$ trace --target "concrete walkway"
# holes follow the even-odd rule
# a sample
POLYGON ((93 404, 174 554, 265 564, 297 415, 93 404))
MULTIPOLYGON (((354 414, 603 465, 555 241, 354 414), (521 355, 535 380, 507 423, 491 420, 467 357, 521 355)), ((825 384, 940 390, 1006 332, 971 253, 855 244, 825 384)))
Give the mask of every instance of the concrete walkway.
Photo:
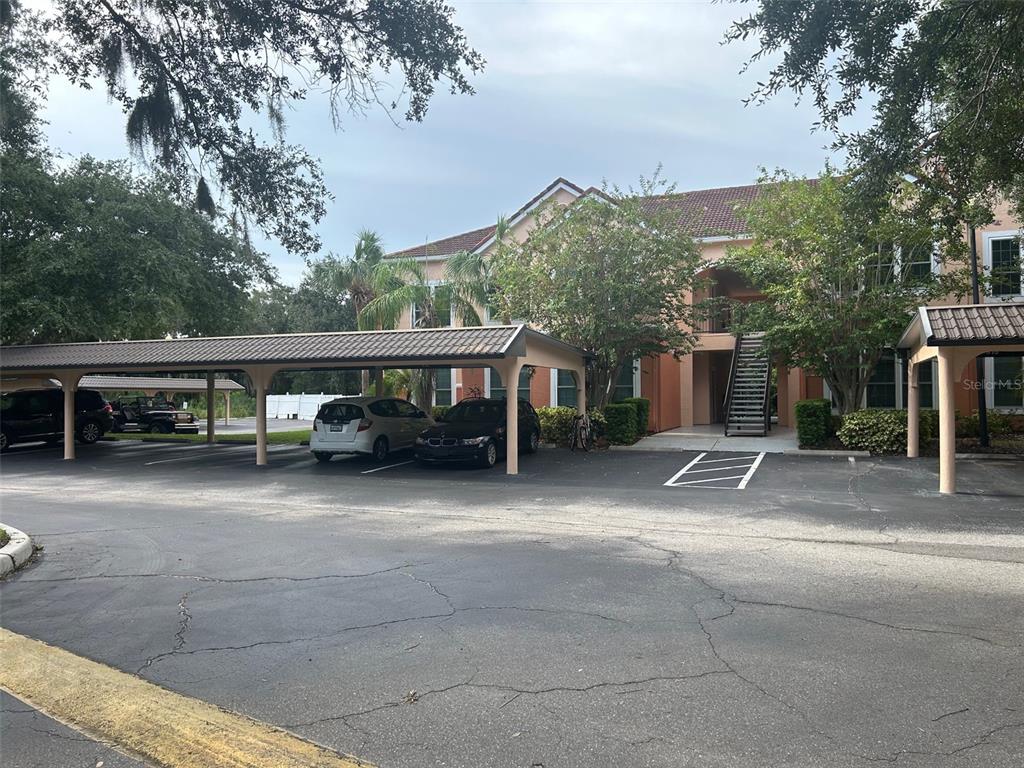
POLYGON ((781 453, 798 447, 795 429, 784 427, 774 426, 767 437, 749 436, 724 436, 722 424, 687 427, 682 427, 651 435, 630 446, 616 446, 616 450, 669 451, 751 451, 771 453, 781 453))

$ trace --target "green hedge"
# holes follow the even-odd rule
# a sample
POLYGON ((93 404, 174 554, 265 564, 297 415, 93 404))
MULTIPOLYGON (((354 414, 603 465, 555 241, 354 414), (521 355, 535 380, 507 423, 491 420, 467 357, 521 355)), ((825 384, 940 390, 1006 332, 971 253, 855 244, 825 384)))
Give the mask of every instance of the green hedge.
MULTIPOLYGON (((987 413, 987 419, 989 435, 994 437, 1010 435, 1014 432, 1012 420, 1008 415, 989 409, 987 413)), ((958 416, 956 423, 956 437, 978 437, 980 432, 978 411, 974 410, 970 416, 958 416)))
POLYGON ((604 414, 607 424, 607 437, 612 444, 633 444, 637 438, 637 406, 633 403, 622 402, 607 405, 604 410, 604 414))
POLYGON ((437 421, 443 420, 446 413, 450 410, 451 406, 446 406, 442 405, 440 406, 433 406, 431 409, 431 415, 434 420, 437 421))
POLYGON ((573 419, 576 414, 576 408, 562 406, 556 407, 540 407, 536 409, 539 417, 541 429, 541 439, 546 442, 558 444, 568 443, 573 419))
POLYGON ((648 428, 650 409, 650 399, 641 397, 624 398, 621 402, 635 404, 637 411, 637 436, 645 436, 648 432, 648 428))
POLYGON ((824 445, 832 433, 833 426, 830 401, 826 399, 810 399, 798 401, 795 405, 796 425, 799 446, 803 448, 811 448, 824 445))
MULTIPOLYGON (((907 411, 872 409, 866 409, 846 415, 837 435, 844 446, 852 450, 866 450, 873 454, 896 454, 905 452, 907 444, 907 411)), ((922 433, 931 427, 922 423, 922 433)))

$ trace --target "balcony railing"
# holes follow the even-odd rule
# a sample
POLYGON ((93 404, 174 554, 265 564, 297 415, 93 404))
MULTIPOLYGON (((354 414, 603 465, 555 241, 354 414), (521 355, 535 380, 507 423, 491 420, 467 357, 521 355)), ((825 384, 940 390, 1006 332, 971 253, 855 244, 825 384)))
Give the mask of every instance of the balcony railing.
POLYGON ((707 306, 702 314, 702 318, 697 324, 697 329, 698 333, 726 333, 730 332, 732 321, 732 307, 727 304, 723 304, 715 306, 707 306))

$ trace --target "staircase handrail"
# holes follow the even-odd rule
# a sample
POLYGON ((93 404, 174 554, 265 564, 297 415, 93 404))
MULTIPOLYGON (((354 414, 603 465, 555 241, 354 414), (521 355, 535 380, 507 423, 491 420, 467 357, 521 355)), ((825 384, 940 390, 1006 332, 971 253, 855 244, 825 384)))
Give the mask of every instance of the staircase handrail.
POLYGON ((770 429, 770 380, 772 365, 771 358, 766 354, 767 365, 765 371, 763 408, 764 420, 764 433, 766 437, 770 429))
POLYGON ((729 421, 731 413, 731 406, 733 394, 733 384, 735 379, 742 340, 742 333, 734 333, 736 339, 731 364, 724 407, 725 413, 724 436, 729 437, 729 421))

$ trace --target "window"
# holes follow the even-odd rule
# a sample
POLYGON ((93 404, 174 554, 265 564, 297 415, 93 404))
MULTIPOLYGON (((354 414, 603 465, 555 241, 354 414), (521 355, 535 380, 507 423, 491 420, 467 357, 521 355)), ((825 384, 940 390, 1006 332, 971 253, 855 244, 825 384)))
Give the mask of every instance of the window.
POLYGON ((451 299, 450 287, 443 285, 430 285, 433 307, 436 314, 435 322, 431 323, 424 314, 423 307, 415 303, 411 306, 411 327, 416 328, 439 327, 448 327, 454 325, 453 310, 451 299))
MULTIPOLYGON (((503 398, 507 397, 507 391, 501 379, 499 372, 494 367, 489 369, 490 383, 490 392, 489 397, 496 398, 503 398)), ((518 398, 529 401, 530 397, 530 378, 527 367, 524 367, 520 372, 518 384, 518 398)))
POLYGON ((927 362, 919 365, 918 375, 919 403, 920 408, 925 408, 930 409, 935 407, 933 393, 934 395, 933 384, 936 378, 935 373, 937 361, 933 360, 927 362))
POLYGON ((1024 356, 1001 356, 993 358, 993 370, 992 383, 993 391, 992 402, 995 407, 1014 408, 1024 408, 1024 356))
POLYGON ((452 405, 453 401, 452 393, 453 389, 453 385, 452 369, 448 368, 444 368, 435 372, 435 385, 434 404, 440 406, 447 406, 452 405))
POLYGON ((392 400, 397 416, 402 417, 415 417, 420 413, 419 409, 410 402, 403 400, 392 400))
POLYGON ((865 262, 865 285, 868 287, 892 283, 896 262, 896 249, 891 245, 880 245, 874 247, 865 262))
POLYGON ((866 405, 870 408, 896 408, 896 364, 895 353, 887 349, 881 356, 869 381, 866 388, 866 405))
POLYGON ((624 399, 632 397, 636 395, 635 384, 636 362, 632 361, 624 364, 620 370, 618 377, 613 388, 611 402, 618 402, 624 399))
POLYGON ((576 408, 577 404, 577 385, 572 371, 557 369, 556 392, 556 405, 576 408))
POLYGON ((919 245, 904 246, 900 248, 900 256, 902 272, 906 279, 912 281, 923 281, 931 278, 936 260, 935 248, 932 243, 919 245))
POLYGON ((398 413, 395 400, 382 400, 370 403, 368 407, 371 414, 382 417, 397 417, 398 413))
POLYGON ((319 412, 316 417, 325 423, 339 423, 351 421, 356 421, 362 419, 364 415, 362 410, 359 406, 352 404, 326 404, 321 407, 319 412))
POLYGON ((994 237, 988 240, 991 271, 991 292, 993 296, 1018 296, 1022 294, 1020 241, 1014 237, 994 237))

